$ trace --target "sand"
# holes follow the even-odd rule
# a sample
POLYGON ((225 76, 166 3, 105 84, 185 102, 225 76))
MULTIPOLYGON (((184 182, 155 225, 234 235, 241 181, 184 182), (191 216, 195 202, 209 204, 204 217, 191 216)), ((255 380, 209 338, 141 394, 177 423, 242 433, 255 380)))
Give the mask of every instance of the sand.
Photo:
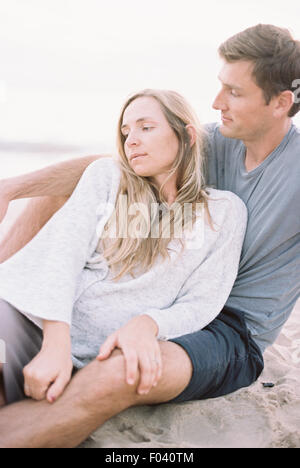
MULTIPOLYGON (((193 448, 197 447, 216 448, 221 447, 232 448, 300 448, 300 302, 299 300, 292 314, 275 344, 265 352, 265 370, 257 382, 248 388, 240 390, 228 396, 197 402, 158 405, 154 407, 146 406, 127 410, 108 421, 80 446, 84 448, 193 448), (274 382, 274 388, 264 388, 262 382, 274 382)), ((21 200, 12 204, 5 222, 0 225, 0 238, 25 204, 21 200)))
POLYGON ((96 431, 81 447, 88 448, 100 447, 105 448, 196 448, 300 448, 300 302, 299 300, 292 314, 274 345, 265 352, 265 368, 258 381, 251 386, 224 397, 196 402, 159 405, 154 407, 146 406, 127 410, 113 418, 96 431), (262 384, 266 382, 274 382, 274 388, 264 388, 262 384))

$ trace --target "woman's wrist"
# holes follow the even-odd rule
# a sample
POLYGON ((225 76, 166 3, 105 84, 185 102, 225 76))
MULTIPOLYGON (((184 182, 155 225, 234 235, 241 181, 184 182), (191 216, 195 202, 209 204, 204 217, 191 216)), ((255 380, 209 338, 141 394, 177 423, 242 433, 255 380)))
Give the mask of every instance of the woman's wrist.
POLYGON ((154 332, 153 333, 155 337, 157 336, 159 331, 159 327, 155 320, 150 316, 146 314, 141 315, 139 317, 143 319, 143 321, 150 330, 154 332))
POLYGON ((42 348, 47 348, 55 346, 56 347, 62 344, 66 350, 66 346, 70 351, 71 347, 70 327, 67 323, 55 321, 51 321, 43 320, 43 343, 42 348))

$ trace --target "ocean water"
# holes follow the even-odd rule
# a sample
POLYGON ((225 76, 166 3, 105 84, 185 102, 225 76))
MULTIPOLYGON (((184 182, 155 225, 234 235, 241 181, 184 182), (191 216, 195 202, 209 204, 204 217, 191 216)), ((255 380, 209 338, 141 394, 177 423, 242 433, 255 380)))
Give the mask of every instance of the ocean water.
POLYGON ((26 144, 22 151, 22 142, 18 148, 18 151, 11 149, 10 150, 1 148, 1 141, 0 144, 0 181, 2 179, 14 177, 40 169, 49 165, 55 164, 68 159, 78 158, 89 155, 114 152, 114 148, 104 144, 103 145, 95 146, 82 145, 72 149, 66 146, 65 150, 61 145, 57 145, 57 149, 55 150, 56 146, 54 141, 53 143, 53 151, 48 151, 44 149, 38 150, 36 145, 26 144))
MULTIPOLYGON (((155 88, 173 89, 184 95, 196 110, 201 122, 211 122, 219 119, 219 113, 211 108, 219 87, 217 76, 221 65, 216 50, 222 41, 245 28, 261 22, 289 28, 297 38, 300 30, 300 4, 298 0, 290 0, 283 8, 281 3, 270 0, 245 0, 241 9, 239 0, 201 2, 197 0, 188 0, 184 3, 180 0, 153 0, 149 3, 138 0, 113 0, 106 2, 99 0, 0 0, 0 179, 31 171, 69 157, 115 151, 115 138, 117 122, 121 106, 129 94, 148 87, 155 88)), ((294 120, 300 127, 300 116, 294 120)))
POLYGON ((220 66, 217 49, 221 42, 247 27, 261 22, 274 24, 288 28, 297 36, 300 30, 300 4, 298 0, 289 0, 283 9, 282 3, 271 0, 244 0, 242 9, 240 0, 211 0, 207 2, 196 0, 153 0, 149 3, 138 0, 113 0, 106 2, 99 0, 0 0, 0 141, 16 141, 54 143, 73 145, 98 145, 106 147, 114 145, 116 125, 122 103, 130 93, 149 87, 174 89, 183 94, 193 105, 202 122, 215 121, 219 115, 210 107, 219 88, 217 76, 220 66))

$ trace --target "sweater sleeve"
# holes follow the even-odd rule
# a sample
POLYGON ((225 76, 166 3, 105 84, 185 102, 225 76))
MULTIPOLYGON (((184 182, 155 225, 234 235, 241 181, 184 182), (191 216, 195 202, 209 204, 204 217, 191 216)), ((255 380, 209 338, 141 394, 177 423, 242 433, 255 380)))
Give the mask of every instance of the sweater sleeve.
POLYGON ((91 163, 83 174, 77 186, 72 195, 62 208, 55 214, 41 230, 25 247, 4 263, 0 265, 0 297, 10 303, 39 326, 42 327, 42 319, 60 321, 70 324, 78 279, 87 261, 96 248, 99 237, 99 225, 103 226, 108 212, 99 208, 108 207, 118 189, 119 174, 116 162, 109 158, 104 158, 91 163))
POLYGON ((211 228, 207 226, 204 235, 205 245, 200 249, 205 250, 205 255, 201 257, 201 252, 193 252, 194 256, 198 254, 200 261, 198 265, 184 283, 174 303, 166 309, 151 309, 144 312, 155 320, 159 328, 158 339, 166 340, 194 332, 202 329, 215 319, 225 305, 237 276, 241 251, 247 223, 247 209, 242 201, 232 194, 231 201, 223 215, 223 222, 216 232, 211 232, 211 228))

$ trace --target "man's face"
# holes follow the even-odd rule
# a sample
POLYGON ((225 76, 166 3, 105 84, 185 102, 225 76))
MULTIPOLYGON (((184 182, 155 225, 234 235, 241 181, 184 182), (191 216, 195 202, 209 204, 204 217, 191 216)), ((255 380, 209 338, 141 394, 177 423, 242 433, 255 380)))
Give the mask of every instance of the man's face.
POLYGON ((253 63, 246 61, 240 61, 229 63, 225 61, 219 75, 219 79, 221 83, 222 87, 213 104, 213 108, 221 111, 222 124, 219 131, 226 137, 239 139, 245 141, 254 141, 262 137, 271 128, 274 123, 274 119, 272 102, 268 105, 266 104, 262 89, 257 86, 252 76, 253 63))

